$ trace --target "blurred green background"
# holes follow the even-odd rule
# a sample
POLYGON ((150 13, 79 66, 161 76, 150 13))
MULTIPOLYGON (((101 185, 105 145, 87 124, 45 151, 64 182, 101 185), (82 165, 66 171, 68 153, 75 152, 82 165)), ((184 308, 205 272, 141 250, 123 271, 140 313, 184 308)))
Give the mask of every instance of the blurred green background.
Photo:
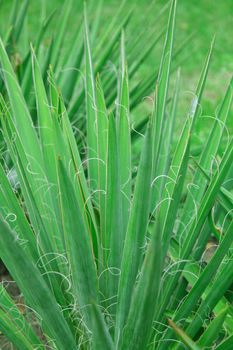
MULTIPOLYGON (((184 118, 189 106, 189 102, 192 97, 207 52, 212 38, 216 35, 216 43, 206 88, 203 98, 203 114, 213 116, 220 102, 233 71, 233 37, 232 33, 233 23, 233 0, 178 0, 175 46, 179 46, 189 35, 193 34, 188 43, 184 51, 183 58, 181 65, 181 74, 182 80, 180 101, 180 121, 184 118)), ((170 4, 167 0, 126 0, 125 12, 133 10, 130 22, 126 30, 126 37, 129 42, 131 37, 142 34, 141 40, 143 41, 147 34, 151 32, 153 28, 157 28, 158 33, 165 27, 167 20, 168 10, 164 11, 158 19, 158 15, 163 7, 170 4)), ((63 2, 62 0, 30 0, 29 13, 26 24, 28 31, 28 37, 24 36, 20 49, 22 54, 24 46, 33 36, 41 22, 42 18, 44 18, 56 8, 59 15, 63 2)), ((142 65, 136 77, 137 79, 146 78, 154 74, 158 66, 161 55, 162 45, 162 41, 155 48, 142 65)), ((121 3, 119 0, 103 0, 102 13, 100 24, 100 31, 99 35, 101 35, 101 23, 110 21, 114 14, 118 9, 121 3)), ((77 27, 81 25, 81 21, 83 0, 75 0, 69 27, 68 40, 72 35, 77 27)), ((1 31, 4 32, 13 0, 1 0, 0 27, 1 31)), ((100 3, 100 1, 96 0, 89 10, 89 22, 91 24, 100 3)), ((197 132, 201 138, 203 130, 197 125, 197 132)), ((229 129, 233 131, 233 121, 230 117, 229 129)), ((145 39, 145 49, 149 44, 146 38, 145 39)), ((178 130, 181 124, 178 122, 178 130)), ((148 110, 151 107, 147 105, 148 110)), ((206 122, 208 125, 208 118, 206 122)))
MULTIPOLYGON (((232 37, 233 15, 233 0, 178 0, 177 17, 177 25, 176 40, 179 41, 191 33, 195 33, 195 37, 192 41, 192 46, 195 47, 195 53, 190 56, 188 61, 184 65, 185 72, 193 72, 200 69, 200 64, 202 64, 208 45, 213 35, 216 35, 216 42, 215 55, 212 67, 217 73, 229 71, 233 69, 232 51, 233 43, 232 37)), ((142 31, 149 31, 157 12, 169 1, 166 0, 127 0, 126 10, 133 9, 133 14, 127 30, 136 35, 142 31), (151 9, 151 11, 146 10, 151 9)), ((59 10, 62 8, 63 0, 30 0, 28 22, 28 27, 32 35, 37 29, 41 18, 56 8, 59 10)), ((103 16, 102 20, 104 21, 119 9, 120 0, 103 0, 103 16)), ((3 29, 8 17, 13 0, 1 0, 2 10, 0 14, 1 24, 1 29, 3 29)), ((73 17, 71 23, 78 20, 82 6, 82 0, 75 0, 74 5, 73 17)), ((152 57, 147 63, 149 69, 153 69, 153 60, 152 57)), ((161 18, 161 26, 165 23, 166 15, 161 18)), ((95 3, 97 9, 100 0, 96 0, 95 3)), ((93 7, 92 12, 94 16, 95 9, 93 7)), ((153 25, 158 25, 157 20, 153 25)), ((74 30, 71 25, 70 31, 74 30)))

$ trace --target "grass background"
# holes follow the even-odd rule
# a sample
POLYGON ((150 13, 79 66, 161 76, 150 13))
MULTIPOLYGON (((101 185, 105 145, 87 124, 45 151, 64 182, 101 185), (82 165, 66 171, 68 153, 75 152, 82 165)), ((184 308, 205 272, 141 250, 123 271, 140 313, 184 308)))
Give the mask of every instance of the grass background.
MULTIPOLYGON (((233 70, 232 47, 233 4, 233 0, 224 0, 220 1, 214 0, 178 0, 176 41, 178 42, 182 40, 190 34, 195 32, 195 36, 192 40, 193 53, 185 63, 182 69, 184 74, 188 74, 194 75, 198 74, 210 41, 214 34, 216 38, 215 54, 212 65, 212 73, 219 74, 229 73, 233 70)), ((142 31, 149 31, 157 12, 167 3, 167 0, 128 0, 125 9, 129 9, 133 8, 133 15, 127 30, 131 34, 137 35, 142 31), (153 10, 146 13, 146 19, 144 15, 147 9, 154 2, 153 10)), ((30 0, 29 11, 29 15, 27 21, 29 32, 31 37, 36 33, 41 17, 50 13, 53 9, 57 8, 59 14, 64 0, 30 0)), ((119 7, 120 0, 103 0, 103 21, 110 19, 119 7)), ((3 32, 6 27, 6 23, 8 19, 13 0, 1 0, 0 3, 2 9, 0 15, 1 22, 0 27, 3 32)), ((70 20, 70 33, 74 30, 75 25, 80 16, 82 0, 74 0, 74 7, 73 16, 70 20)), ((144 68, 153 71, 154 63, 154 57, 151 56, 147 61, 144 68)), ((161 25, 165 23, 166 16, 164 16, 159 24, 161 25)), ((97 9, 99 0, 95 0, 97 9)), ((158 23, 153 24, 158 26, 158 23)), ((222 81, 219 81, 220 86, 222 81)))

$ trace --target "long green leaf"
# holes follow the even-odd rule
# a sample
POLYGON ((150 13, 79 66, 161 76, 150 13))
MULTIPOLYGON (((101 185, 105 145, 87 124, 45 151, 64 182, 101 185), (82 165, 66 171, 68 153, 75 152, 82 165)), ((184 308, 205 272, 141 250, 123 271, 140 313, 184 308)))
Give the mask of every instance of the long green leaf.
POLYGON ((75 342, 72 334, 58 306, 54 297, 49 289, 35 264, 34 264, 17 239, 17 236, 12 232, 7 224, 0 220, 0 232, 1 238, 0 255, 30 306, 43 320, 44 327, 48 335, 52 338, 59 349, 70 349, 75 350, 76 348, 75 342), (17 260, 17 264, 13 263, 17 260))
POLYGON ((139 350, 146 348, 151 331, 160 289, 162 268, 162 247, 160 226, 157 222, 155 230, 152 234, 151 241, 147 250, 141 273, 140 279, 132 297, 132 301, 126 326, 123 332, 122 348, 139 350))
POLYGON ((97 147, 97 132, 96 127, 97 123, 96 106, 96 96, 94 78, 94 74, 91 53, 89 34, 86 12, 85 8, 84 18, 85 36, 85 70, 86 68, 85 77, 85 83, 86 103, 87 125, 87 152, 88 172, 91 190, 96 190, 98 183, 98 161, 97 156, 98 152, 97 147))
POLYGON ((109 120, 108 143, 108 148, 106 190, 105 222, 105 247, 107 256, 105 269, 109 269, 108 276, 107 289, 109 292, 108 298, 111 298, 111 303, 114 303, 117 295, 118 289, 119 273, 121 266, 121 260, 124 241, 123 230, 124 229, 121 197, 120 174, 120 164, 118 143, 116 125, 116 121, 113 115, 110 113, 109 120))
POLYGON ((60 199, 60 206, 65 246, 66 251, 71 270, 72 286, 74 299, 78 302, 80 308, 80 312, 85 315, 85 322, 90 326, 90 319, 88 309, 88 307, 92 301, 97 302, 98 300, 97 285, 97 280, 95 262, 92 250, 90 238, 83 217, 83 213, 78 204, 72 182, 61 160, 58 160, 59 166, 58 170, 60 199))
POLYGON ((36 347, 39 350, 45 349, 41 342, 30 325, 26 320, 21 312, 10 296, 7 292, 3 285, 4 284, 0 284, 0 329, 10 340, 19 350, 32 350, 36 347))
POLYGON ((227 316, 228 308, 227 308, 221 312, 210 324, 202 335, 199 339, 198 341, 198 345, 201 347, 210 347, 214 342, 217 339, 219 331, 220 331, 224 321, 227 316))
POLYGON ((128 79, 127 66, 125 60, 125 51, 124 34, 122 34, 121 45, 121 62, 120 91, 119 102, 118 122, 118 126, 117 135, 118 135, 120 171, 121 192, 122 210, 123 215, 122 222, 122 227, 124 233, 126 231, 129 215, 131 195, 131 150, 130 127, 129 102, 129 94, 128 79))
POLYGON ((138 271, 142 261, 142 248, 145 243, 145 238, 147 230, 150 205, 151 182, 152 176, 152 132, 150 123, 144 141, 144 146, 142 150, 140 162, 135 187, 134 194, 126 236, 123 253, 119 286, 118 305, 116 325, 116 338, 119 337, 126 321, 130 306, 132 293, 138 271))

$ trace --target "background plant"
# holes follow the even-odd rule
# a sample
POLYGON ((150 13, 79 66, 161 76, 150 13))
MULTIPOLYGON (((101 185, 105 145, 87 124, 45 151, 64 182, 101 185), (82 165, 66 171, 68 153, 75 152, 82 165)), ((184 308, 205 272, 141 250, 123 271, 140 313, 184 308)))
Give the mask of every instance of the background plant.
MULTIPOLYGON (((18 349, 50 348, 55 349, 143 349, 147 347, 151 349, 205 348, 230 349, 232 345, 232 235, 232 195, 231 188, 233 149, 232 137, 224 127, 231 116, 232 90, 232 79, 212 121, 208 137, 200 153, 191 152, 192 138, 196 123, 202 116, 201 100, 207 77, 214 43, 210 46, 191 105, 178 141, 173 144, 179 94, 180 74, 171 64, 178 51, 173 49, 176 11, 176 1, 172 1, 161 60, 157 75, 131 89, 129 80, 140 66, 142 57, 132 54, 130 60, 126 58, 124 28, 129 18, 122 7, 116 20, 122 19, 117 31, 112 25, 96 54, 92 52, 91 43, 95 37, 95 24, 89 30, 86 9, 84 13, 84 27, 65 60, 72 60, 72 66, 84 72, 84 84, 69 71, 62 75, 58 62, 65 24, 73 2, 67 1, 57 31, 46 55, 40 55, 42 28, 37 40, 23 62, 15 66, 12 54, 17 36, 10 34, 0 46, 0 58, 2 70, 1 121, 4 141, 2 155, 0 196, 1 200, 1 239, 0 256, 23 294, 26 311, 24 316, 2 283, 0 297, 0 326, 2 331, 18 349), (156 81, 152 113, 142 119, 134 132, 130 112, 156 81), (115 55, 118 72, 117 76, 104 75, 102 69, 110 55, 115 55), (216 249, 209 259, 206 255, 206 244, 211 236, 215 237, 216 249), (40 328, 37 332, 27 318, 33 314, 40 328), (82 130, 82 137, 75 131, 77 127, 82 130), (222 150, 221 143, 224 137, 226 147, 222 150), (93 66, 92 56, 98 62, 93 66), (176 81, 170 89, 170 80, 176 81)), ((158 41, 157 37, 148 50, 158 41)), ((141 56, 148 55, 146 49, 141 56)))

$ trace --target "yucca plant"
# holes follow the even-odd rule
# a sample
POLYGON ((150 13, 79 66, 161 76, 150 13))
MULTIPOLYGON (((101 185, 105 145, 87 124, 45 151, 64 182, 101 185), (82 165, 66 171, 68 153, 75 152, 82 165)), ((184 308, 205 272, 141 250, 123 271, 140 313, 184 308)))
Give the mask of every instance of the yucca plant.
POLYGON ((180 70, 176 75, 174 89, 170 89, 172 67, 176 6, 176 0, 172 0, 161 62, 156 81, 153 110, 149 118, 143 119, 143 125, 137 138, 132 133, 130 102, 133 93, 129 88, 129 73, 132 69, 125 55, 124 25, 120 26, 120 59, 116 102, 113 106, 110 86, 102 85, 102 75, 93 67, 91 43, 86 12, 84 10, 84 28, 85 106, 80 107, 85 116, 84 137, 81 144, 73 126, 69 108, 70 92, 76 85, 70 73, 63 87, 54 67, 57 51, 53 51, 47 81, 36 56, 37 52, 31 47, 32 75, 36 113, 32 108, 31 99, 27 99, 23 85, 24 75, 18 80, 3 43, 0 44, 0 59, 5 89, 0 99, 2 132, 6 145, 1 156, 0 211, 0 256, 23 295, 24 312, 17 306, 2 282, 0 297, 0 329, 17 349, 102 349, 201 349, 213 348, 219 350, 231 349, 233 345, 232 293, 233 273, 232 247, 233 235, 232 206, 233 199, 229 181, 232 177, 233 141, 230 134, 222 152, 222 145, 227 121, 230 116, 232 99, 232 79, 218 109, 200 154, 196 155, 192 152, 192 137, 197 119, 202 116, 201 100, 208 72, 213 48, 211 44, 191 105, 178 141, 173 148, 174 125, 178 116, 177 107, 179 92, 180 70), (215 237, 216 249, 208 261, 205 257, 206 246, 211 237, 215 237), (134 147, 136 140, 140 146, 140 160, 134 147))

